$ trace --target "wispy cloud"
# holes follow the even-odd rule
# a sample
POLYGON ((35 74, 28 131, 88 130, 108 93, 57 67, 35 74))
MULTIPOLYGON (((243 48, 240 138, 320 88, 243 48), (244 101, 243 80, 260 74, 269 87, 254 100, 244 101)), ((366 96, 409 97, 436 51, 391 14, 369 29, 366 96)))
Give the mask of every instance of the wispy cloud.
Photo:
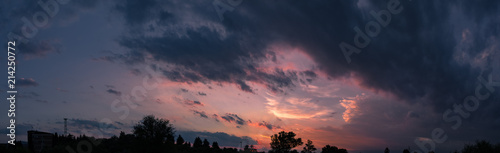
POLYGON ((122 94, 120 91, 113 89, 110 89, 106 90, 106 92, 114 95, 119 96, 122 94))
POLYGON ((203 111, 192 110, 194 114, 195 114, 203 118, 208 118, 207 114, 203 111))
POLYGON ((326 108, 320 106, 313 102, 312 102, 310 98, 303 98, 287 97, 279 98, 268 94, 268 97, 266 97, 267 104, 266 108, 267 108, 269 112, 280 118, 304 119, 309 118, 313 118, 325 115, 331 113, 332 111, 326 108))
POLYGON ((39 85, 33 78, 21 78, 17 80, 16 85, 16 86, 21 87, 35 87, 39 85))
POLYGON ((196 100, 184 100, 184 104, 190 106, 203 106, 205 105, 201 102, 196 100))
POLYGON ((235 123, 239 125, 246 125, 246 120, 243 119, 236 114, 231 113, 227 113, 225 114, 220 116, 222 119, 230 123, 235 123))

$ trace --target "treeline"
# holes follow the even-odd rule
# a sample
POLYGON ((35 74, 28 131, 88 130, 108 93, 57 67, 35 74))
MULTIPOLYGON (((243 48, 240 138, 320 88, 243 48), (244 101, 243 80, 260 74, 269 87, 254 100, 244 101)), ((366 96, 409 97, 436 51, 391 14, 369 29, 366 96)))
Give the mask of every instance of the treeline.
MULTIPOLYGON (((473 144, 465 144, 463 149, 460 151, 456 150, 451 153, 500 153, 500 143, 496 144, 492 144, 489 142, 482 140, 484 141, 477 141, 473 144)), ((403 153, 411 153, 410 150, 411 149, 405 149, 404 148, 403 153)), ((385 153, 390 153, 390 151, 387 147, 384 152, 385 153)), ((435 153, 437 152, 431 151, 428 153, 435 153)))
POLYGON ((155 117, 151 115, 143 118, 138 124, 133 127, 133 134, 127 134, 122 132, 117 136, 113 136, 107 139, 100 139, 96 140, 92 137, 88 137, 84 135, 77 137, 71 135, 65 136, 60 136, 56 135, 54 138, 54 147, 42 151, 45 153, 68 153, 67 146, 74 148, 77 153, 79 148, 81 148, 81 152, 104 153, 239 153, 237 148, 220 147, 217 141, 211 143, 206 139, 203 140, 197 136, 192 144, 184 140, 184 139, 180 134, 175 140, 175 134, 173 126, 167 120, 155 118, 155 117), (93 148, 86 148, 78 145, 79 142, 87 140, 88 142, 99 143, 91 145, 93 148))
POLYGON ((54 137, 54 147, 41 151, 44 153, 68 153, 67 146, 72 147, 77 153, 79 148, 78 143, 82 141, 93 142, 97 142, 97 145, 92 145, 92 148, 80 147, 83 152, 89 152, 89 150, 93 153, 196 153, 238 153, 237 148, 227 148, 225 147, 221 148, 217 142, 209 143, 207 139, 201 140, 198 136, 192 143, 184 141, 183 137, 179 136, 176 141, 171 140, 171 139, 161 142, 145 137, 141 137, 135 134, 126 134, 122 131, 119 136, 114 136, 107 139, 95 139, 92 137, 88 137, 84 135, 76 137, 71 135, 66 136, 60 135, 54 137))
MULTIPOLYGON (((56 133, 53 138, 53 145, 44 147, 41 153, 253 153, 259 151, 252 145, 246 145, 241 151, 236 148, 226 147, 221 148, 217 142, 210 143, 207 139, 203 140, 197 136, 192 144, 188 142, 180 135, 175 139, 175 132, 173 127, 168 120, 158 119, 151 115, 145 117, 137 124, 133 128, 133 133, 129 134, 122 132, 117 136, 112 136, 111 138, 97 139, 83 135, 78 136, 68 135, 59 135, 56 133)), ((304 144, 301 138, 296 138, 296 133, 282 131, 277 134, 272 135, 270 144, 271 148, 267 153, 299 153, 295 148, 304 144)), ((465 145, 460 153, 500 153, 500 144, 494 145, 485 141, 479 141, 474 144, 465 145)), ((312 140, 307 140, 300 153, 348 153, 346 149, 328 145, 324 146, 320 150, 314 146, 312 140)), ((30 153, 22 143, 16 142, 16 146, 10 146, 0 147, 0 153, 6 152, 21 153, 30 153)), ((386 148, 380 152, 388 153, 393 152, 386 148)), ((411 153, 409 149, 404 149, 402 153, 411 153)), ((392 153, 399 153, 402 151, 395 151, 392 153)), ((459 153, 458 150, 453 153, 459 153)))

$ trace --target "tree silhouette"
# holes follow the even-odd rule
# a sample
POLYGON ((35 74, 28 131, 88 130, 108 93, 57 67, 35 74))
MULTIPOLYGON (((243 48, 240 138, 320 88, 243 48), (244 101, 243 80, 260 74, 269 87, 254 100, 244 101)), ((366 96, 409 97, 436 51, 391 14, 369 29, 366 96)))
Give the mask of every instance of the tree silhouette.
POLYGON ((218 142, 214 141, 212 144, 212 148, 215 150, 220 150, 220 148, 218 144, 218 142))
POLYGON ((302 153, 312 153, 316 151, 318 149, 311 143, 313 143, 312 141, 308 139, 306 145, 301 152, 302 153))
POLYGON ((186 142, 185 144, 184 142, 184 147, 188 148, 192 148, 190 147, 192 146, 190 142, 186 142))
POLYGON ((210 145, 207 139, 204 139, 202 147, 205 149, 209 149, 210 147, 210 145))
POLYGON ((173 145, 174 140, 174 129, 170 123, 169 125, 169 120, 159 119, 152 115, 148 115, 143 118, 140 122, 133 127, 133 133, 138 141, 138 145, 143 146, 143 152, 166 152, 173 148, 170 146, 173 145))
MULTIPOLYGON (((98 138, 99 144, 97 145, 92 145, 97 139, 93 137, 89 137, 84 134, 80 134, 79 136, 54 134, 53 141, 53 146, 48 146, 43 149, 41 153, 60 153, 77 152, 75 151, 66 150, 69 148, 78 148, 82 149, 81 142, 89 142, 92 147, 87 147, 83 146, 83 152, 102 153, 183 153, 238 153, 238 149, 234 148, 226 148, 225 146, 222 150, 217 142, 213 142, 210 149, 209 140, 202 140, 198 137, 194 140, 196 148, 192 146, 190 142, 186 142, 182 136, 177 137, 177 141, 174 141, 174 138, 169 137, 174 135, 172 126, 168 124, 168 120, 158 119, 153 116, 146 116, 138 124, 134 126, 133 133, 126 134, 124 131, 120 132, 118 136, 113 136, 109 138, 98 138)), ((15 152, 26 153, 31 152, 26 148, 21 143, 17 141, 15 146, 0 144, 0 153, 9 152, 15 152)), ((253 145, 249 145, 249 152, 257 152, 253 145)))
POLYGON ((183 145, 185 141, 180 134, 179 137, 177 139, 176 144, 180 146, 181 145, 183 145))
POLYGON ((322 152, 320 153, 348 153, 346 149, 340 149, 335 146, 326 145, 326 146, 322 148, 322 152))
POLYGON ((156 116, 152 115, 149 115, 145 117, 140 121, 140 122, 133 127, 133 131, 134 135, 138 138, 141 138, 146 140, 150 140, 150 142, 158 144, 164 143, 167 139, 168 138, 173 138, 174 133, 174 129, 170 123, 169 125, 169 120, 159 119, 154 117, 156 116))
POLYGON ((462 148, 462 153, 496 153, 500 152, 500 144, 495 145, 495 146, 488 142, 483 140, 484 141, 476 141, 476 144, 472 144, 472 145, 469 144, 464 146, 463 150, 462 148))
POLYGON ((409 149, 405 149, 404 148, 403 153, 410 153, 409 149))
POLYGON ((201 148, 203 144, 202 143, 202 142, 201 138, 197 137, 196 137, 193 144, 193 148, 201 148))
MULTIPOLYGON (((168 137, 164 135, 160 137, 163 143, 157 144, 152 144, 153 141, 144 138, 154 138, 163 132, 150 132, 146 129, 158 129, 163 130, 168 128, 151 128, 147 125, 168 125, 158 127, 171 127, 166 120, 163 120, 152 117, 145 117, 140 123, 141 125, 134 126, 133 134, 127 134, 123 131, 117 136, 113 136, 109 138, 99 138, 100 145, 93 145, 88 149, 83 149, 84 152, 101 153, 185 153, 248 153, 257 152, 253 145, 246 145, 244 150, 239 152, 237 148, 220 148, 219 143, 214 141, 211 147, 209 145, 209 140, 196 137, 193 146, 190 142, 186 142, 179 134, 175 145, 169 145, 168 137), (152 121, 149 119, 155 119, 152 121)), ((85 141, 92 142, 97 139, 93 137, 89 137, 84 134, 79 134, 79 136, 54 134, 53 141, 53 146, 44 148, 41 153, 68 153, 67 148, 78 148, 81 142, 85 141)), ((274 140, 275 147, 283 145, 285 149, 281 150, 275 149, 268 151, 271 153, 299 153, 293 148, 303 143, 299 138, 295 138, 296 135, 292 132, 285 132, 283 131, 270 137, 274 140)), ((500 144, 492 144, 486 141, 478 141, 473 144, 464 145, 461 153, 500 153, 500 144)), ((21 142, 17 141, 15 146, 7 145, 0 145, 0 153, 9 152, 15 152, 26 153, 31 152, 25 148, 21 142)), ((348 153, 346 149, 340 149, 335 146, 326 145, 322 149, 321 153, 348 153)), ((302 152, 313 151, 314 146, 312 141, 308 140, 302 152)), ((403 153, 410 153, 410 149, 403 149, 403 153)), ((383 153, 389 153, 390 149, 386 148, 383 153)), ((165 132, 173 135, 173 127, 171 132, 165 132)), ((454 153, 459 153, 459 151, 454 151, 454 153)), ((433 151, 428 153, 434 153, 433 151)))
POLYGON ((272 135, 271 138, 271 143, 270 143, 272 150, 272 152, 277 153, 286 153, 290 152, 291 149, 295 147, 303 144, 302 139, 300 138, 295 138, 296 134, 290 131, 291 132, 289 132, 282 131, 277 134, 272 135))

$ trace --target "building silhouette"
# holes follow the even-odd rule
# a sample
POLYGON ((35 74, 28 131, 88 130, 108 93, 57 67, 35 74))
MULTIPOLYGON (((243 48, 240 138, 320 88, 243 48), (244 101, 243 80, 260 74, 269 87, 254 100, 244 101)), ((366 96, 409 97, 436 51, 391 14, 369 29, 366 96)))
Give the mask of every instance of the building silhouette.
POLYGON ((51 148, 53 145, 53 141, 54 135, 51 133, 36 131, 31 130, 29 131, 28 132, 28 149, 35 153, 40 153, 43 149, 47 148, 51 148))

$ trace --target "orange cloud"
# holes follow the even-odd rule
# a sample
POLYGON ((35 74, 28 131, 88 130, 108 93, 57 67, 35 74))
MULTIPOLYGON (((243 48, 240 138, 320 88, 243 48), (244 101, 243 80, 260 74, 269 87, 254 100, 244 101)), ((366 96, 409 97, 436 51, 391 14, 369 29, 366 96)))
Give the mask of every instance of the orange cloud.
POLYGON ((316 104, 310 101, 312 99, 308 98, 294 98, 296 97, 288 98, 284 98, 280 101, 275 98, 266 97, 267 103, 265 104, 267 104, 266 108, 267 108, 269 112, 280 118, 303 119, 318 117, 324 115, 331 113, 331 110, 328 110, 324 108, 320 107, 316 104))
MULTIPOLYGON (((343 118, 345 122, 349 123, 352 117, 353 117, 359 114, 358 106, 357 105, 357 101, 362 100, 360 99, 364 98, 358 95, 355 97, 347 97, 347 99, 344 99, 340 100, 340 104, 346 109, 343 114, 343 118)), ((361 95, 364 96, 364 93, 361 95)))

